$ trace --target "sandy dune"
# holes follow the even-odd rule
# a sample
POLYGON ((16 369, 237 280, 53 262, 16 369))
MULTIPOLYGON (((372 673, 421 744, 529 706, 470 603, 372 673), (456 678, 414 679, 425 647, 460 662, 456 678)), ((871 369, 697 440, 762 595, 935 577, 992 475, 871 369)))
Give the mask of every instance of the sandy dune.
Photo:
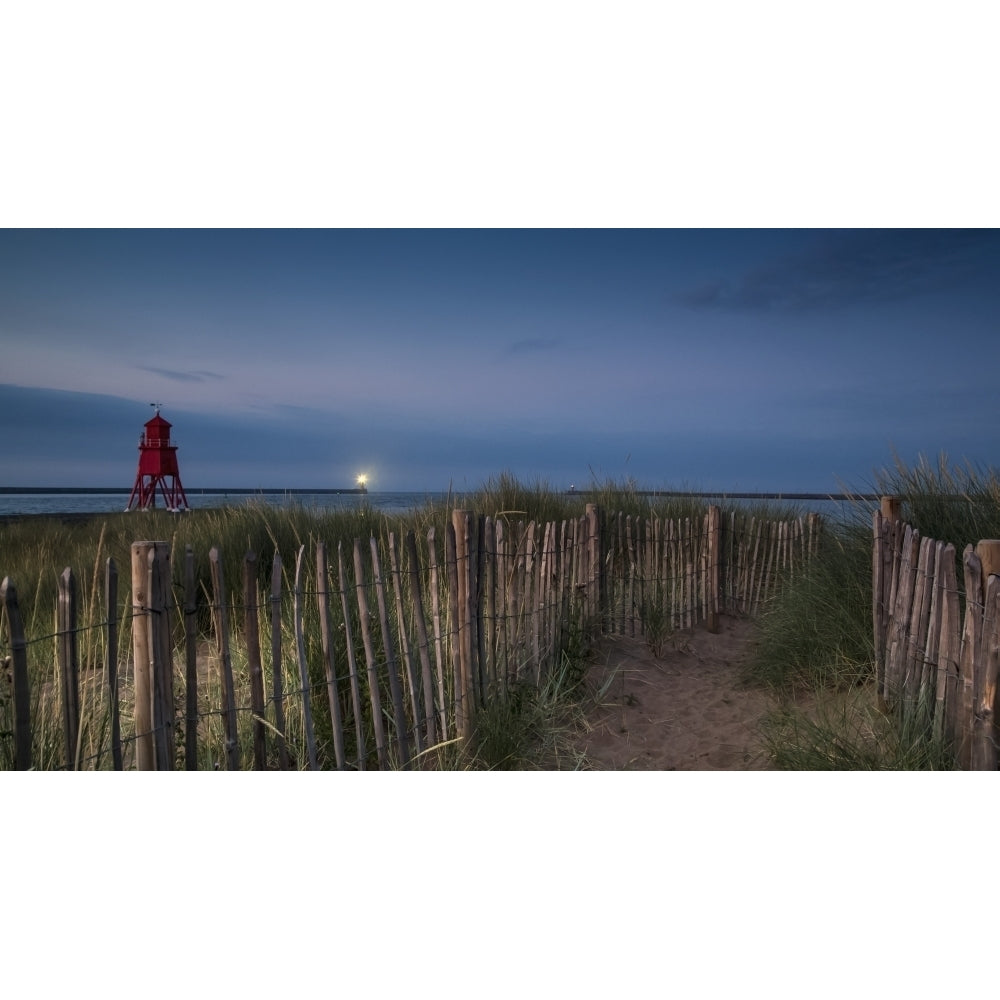
POLYGON ((604 640, 596 652, 587 680, 597 700, 587 715, 588 731, 581 732, 577 749, 585 753, 591 768, 606 770, 762 770, 770 768, 756 728, 761 717, 775 704, 764 692, 739 686, 738 666, 749 651, 753 626, 748 620, 722 616, 718 634, 709 633, 703 626, 674 634, 655 654, 643 639, 617 637, 604 640))

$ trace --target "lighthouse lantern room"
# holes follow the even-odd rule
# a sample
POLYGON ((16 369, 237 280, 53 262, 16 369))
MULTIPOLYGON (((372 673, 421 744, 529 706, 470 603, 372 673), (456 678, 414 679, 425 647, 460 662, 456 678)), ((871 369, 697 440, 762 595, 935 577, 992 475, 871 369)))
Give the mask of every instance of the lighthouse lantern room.
POLYGON ((156 504, 156 493, 158 487, 167 510, 174 511, 188 509, 188 504, 179 475, 176 445, 171 444, 170 437, 171 424, 159 415, 160 404, 155 403, 155 416, 146 423, 138 444, 139 454, 138 471, 126 510, 155 508, 156 504))

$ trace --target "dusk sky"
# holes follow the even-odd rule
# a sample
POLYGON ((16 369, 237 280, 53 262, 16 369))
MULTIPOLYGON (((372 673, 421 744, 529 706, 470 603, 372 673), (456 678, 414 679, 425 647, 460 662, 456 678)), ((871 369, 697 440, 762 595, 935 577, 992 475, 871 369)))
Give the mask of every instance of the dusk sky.
POLYGON ((993 32, 972 15, 907 17, 910 8, 845 4, 840 17, 792 3, 693 5, 625 2, 621 5, 514 4, 504 12, 457 3, 362 5, 292 4, 286 17, 252 5, 236 23, 227 5, 199 4, 196 34, 185 20, 113 5, 65 6, 57 23, 42 8, 18 7, 0 79, 11 98, 0 229, 0 485, 132 486, 138 437, 156 402, 172 425, 185 487, 340 488, 366 473, 374 491, 473 489, 504 471, 557 488, 630 478, 647 488, 817 492, 870 487, 876 469, 923 455, 990 465, 1000 459, 993 384, 1000 350, 1000 231, 997 226, 991 116, 993 32))
POLYGON ((376 491, 471 489, 504 470, 557 487, 632 476, 642 487, 781 491, 829 491, 870 486, 874 469, 922 454, 990 464, 1000 458, 995 379, 1000 360, 1000 234, 992 230, 7 230, 0 234, 0 404, 11 432, 0 437, 0 482, 5 485, 131 486, 138 436, 156 401, 172 425, 186 487, 349 487, 362 472, 376 491))

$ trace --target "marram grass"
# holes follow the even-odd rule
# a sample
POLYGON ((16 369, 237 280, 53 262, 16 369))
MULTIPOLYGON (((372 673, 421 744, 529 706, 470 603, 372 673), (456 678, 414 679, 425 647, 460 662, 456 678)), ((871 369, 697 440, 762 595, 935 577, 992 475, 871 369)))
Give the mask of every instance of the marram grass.
MULTIPOLYGON (((452 507, 461 506, 494 516, 526 521, 577 517, 585 511, 585 498, 558 493, 541 484, 525 487, 505 474, 476 493, 444 504, 426 504, 407 515, 385 515, 364 504, 349 512, 306 508, 300 505, 278 508, 258 502, 178 514, 158 510, 97 515, 84 519, 32 518, 0 524, 0 575, 14 581, 27 640, 33 727, 33 765, 47 769, 66 766, 59 670, 54 639, 59 574, 72 567, 77 582, 81 705, 80 741, 70 756, 84 768, 110 768, 111 707, 107 684, 104 579, 108 557, 118 565, 118 655, 125 768, 134 764, 134 732, 132 728, 131 545, 136 540, 163 540, 170 544, 175 605, 182 606, 185 552, 189 547, 194 557, 199 628, 198 715, 198 768, 224 767, 225 755, 220 659, 212 629, 213 592, 208 551, 219 548, 227 590, 229 643, 237 707, 252 703, 242 609, 243 563, 246 552, 256 552, 258 597, 269 594, 272 560, 279 553, 282 564, 281 641, 287 739, 292 766, 303 766, 308 741, 292 611, 295 563, 301 546, 312 577, 317 542, 325 542, 331 571, 330 598, 334 622, 341 622, 336 551, 341 544, 350 587, 354 582, 353 548, 356 538, 361 544, 366 583, 371 584, 370 538, 379 541, 384 579, 391 573, 387 551, 390 535, 401 552, 407 530, 414 531, 423 562, 426 558, 427 531, 434 526, 440 583, 444 584, 444 538, 452 507)), ((333 735, 314 581, 303 601, 303 621, 312 721, 320 767, 333 765, 333 735)), ((172 614, 175 653, 174 684, 176 763, 184 767, 186 712, 183 615, 172 614)), ((514 757, 498 748, 499 725, 489 737, 490 715, 483 715, 473 747, 464 748, 459 766, 510 766, 514 757)), ((536 720, 520 730, 527 743, 537 744, 540 706, 554 704, 550 689, 527 699, 520 694, 490 710, 536 720)), ((0 768, 13 766, 13 706, 9 685, 0 689, 0 768)), ((258 618, 266 691, 270 692, 271 619, 267 601, 262 598, 258 618)), ((238 707, 239 752, 244 768, 252 761, 252 713, 238 707)), ((345 689, 346 637, 343 627, 335 629, 333 657, 345 689)), ((368 765, 374 761, 370 699, 362 698, 368 765)), ((349 602, 359 672, 365 673, 356 603, 349 602)), ((276 722, 273 703, 268 705, 263 723, 272 738, 276 722)), ((391 630, 398 632, 398 609, 390 596, 388 614, 391 630)), ((389 690, 382 690, 380 699, 387 724, 392 710, 389 690)), ((352 739, 350 726, 345 749, 348 761, 360 754, 352 739)), ((451 700, 448 664, 444 671, 445 701, 451 700)), ((388 738, 389 759, 399 764, 396 745, 388 738)), ((340 707, 345 718, 354 718, 346 697, 340 707)), ((275 741, 269 737, 269 764, 275 763, 275 741)), ((0 645, 8 645, 5 622, 0 645)), ((0 661, 11 651, 0 647, 0 661)))
MULTIPOLYGON (((783 700, 784 707, 767 720, 766 743, 777 767, 797 769, 933 769, 954 767, 951 749, 932 736, 932 729, 919 713, 882 715, 878 712, 874 684, 875 673, 871 589, 872 527, 869 507, 859 503, 856 515, 838 528, 833 544, 826 544, 822 558, 812 562, 792 587, 784 588, 759 617, 758 642, 744 675, 749 683, 766 685, 783 700)), ((899 461, 876 476, 875 491, 902 499, 902 518, 924 536, 955 545, 959 557, 965 546, 986 538, 1000 538, 1000 474, 992 468, 951 465, 943 455, 934 463, 922 458, 912 468, 899 461)))

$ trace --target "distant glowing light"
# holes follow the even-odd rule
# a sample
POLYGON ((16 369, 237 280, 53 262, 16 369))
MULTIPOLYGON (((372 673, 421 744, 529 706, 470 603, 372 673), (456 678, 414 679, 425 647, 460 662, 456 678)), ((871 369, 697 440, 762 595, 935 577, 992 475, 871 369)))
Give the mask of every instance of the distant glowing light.
POLYGON ((367 478, 368 478, 366 474, 359 474, 357 477, 357 483, 358 487, 365 487, 367 483, 367 478))

